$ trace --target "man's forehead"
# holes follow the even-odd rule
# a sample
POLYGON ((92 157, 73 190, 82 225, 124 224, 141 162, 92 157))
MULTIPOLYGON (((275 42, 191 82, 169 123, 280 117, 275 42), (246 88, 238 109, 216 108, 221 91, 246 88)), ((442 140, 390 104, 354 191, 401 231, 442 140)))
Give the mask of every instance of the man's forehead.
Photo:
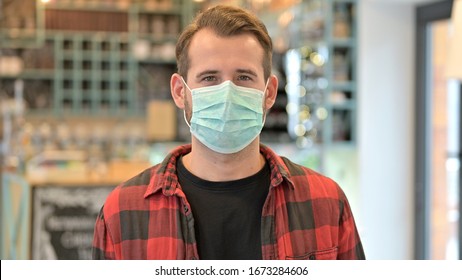
POLYGON ((201 66, 201 68, 205 67, 205 69, 200 69, 200 71, 214 71, 228 65, 217 65, 214 60, 218 58, 220 63, 227 63, 231 64, 238 63, 234 66, 238 72, 239 71, 243 72, 248 71, 256 71, 250 66, 256 63, 261 65, 263 61, 264 52, 263 48, 253 34, 246 33, 237 35, 227 36, 218 36, 216 33, 209 29, 204 29, 195 34, 191 40, 191 43, 188 50, 188 58, 190 66, 201 66), (242 63, 242 67, 238 65, 242 63))

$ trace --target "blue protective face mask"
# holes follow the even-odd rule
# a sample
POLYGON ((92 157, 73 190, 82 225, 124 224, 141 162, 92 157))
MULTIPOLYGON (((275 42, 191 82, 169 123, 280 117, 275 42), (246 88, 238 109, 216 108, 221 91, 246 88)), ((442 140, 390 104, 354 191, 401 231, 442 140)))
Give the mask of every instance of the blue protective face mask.
POLYGON ((228 154, 240 151, 251 143, 260 133, 264 125, 263 108, 264 92, 256 89, 238 86, 228 80, 218 85, 197 88, 191 90, 184 80, 182 81, 191 92, 192 96, 192 114, 191 123, 186 122, 190 127, 190 131, 199 141, 212 150, 219 153, 228 154))

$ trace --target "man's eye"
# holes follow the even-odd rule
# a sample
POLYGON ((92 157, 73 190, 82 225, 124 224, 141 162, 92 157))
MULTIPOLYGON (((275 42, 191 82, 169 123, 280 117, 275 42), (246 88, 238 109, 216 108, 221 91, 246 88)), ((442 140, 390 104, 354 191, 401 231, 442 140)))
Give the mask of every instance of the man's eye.
POLYGON ((207 77, 203 77, 202 80, 202 81, 211 82, 216 80, 217 79, 213 76, 205 76, 207 77))
POLYGON ((251 77, 244 75, 242 75, 238 77, 238 80, 243 81, 250 81, 252 80, 251 77))

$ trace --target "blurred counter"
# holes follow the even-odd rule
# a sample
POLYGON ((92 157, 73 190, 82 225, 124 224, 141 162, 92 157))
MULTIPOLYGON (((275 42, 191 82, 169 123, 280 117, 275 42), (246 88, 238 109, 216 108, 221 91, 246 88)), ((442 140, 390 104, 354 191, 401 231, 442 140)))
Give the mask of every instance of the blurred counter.
POLYGON ((50 168, 46 171, 38 170, 28 172, 26 179, 32 187, 39 187, 45 185, 59 185, 63 187, 76 185, 83 186, 108 185, 113 185, 114 187, 136 175, 151 166, 150 162, 144 161, 130 161, 118 160, 107 163, 101 163, 97 166, 85 165, 80 165, 76 164, 76 166, 62 169, 59 167, 50 168))

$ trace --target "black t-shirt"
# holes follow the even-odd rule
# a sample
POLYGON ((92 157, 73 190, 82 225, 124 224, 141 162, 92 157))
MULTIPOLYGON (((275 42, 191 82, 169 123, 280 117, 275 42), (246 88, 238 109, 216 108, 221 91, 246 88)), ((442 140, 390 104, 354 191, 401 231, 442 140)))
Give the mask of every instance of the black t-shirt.
POLYGON ((262 209, 268 193, 270 182, 270 169, 268 163, 257 173, 249 177, 233 181, 219 182, 206 181, 190 173, 184 166, 181 158, 177 165, 179 182, 190 204, 195 221, 195 232, 198 245, 198 252, 201 259, 235 259, 239 260, 262 259, 261 244, 261 217, 262 209))

